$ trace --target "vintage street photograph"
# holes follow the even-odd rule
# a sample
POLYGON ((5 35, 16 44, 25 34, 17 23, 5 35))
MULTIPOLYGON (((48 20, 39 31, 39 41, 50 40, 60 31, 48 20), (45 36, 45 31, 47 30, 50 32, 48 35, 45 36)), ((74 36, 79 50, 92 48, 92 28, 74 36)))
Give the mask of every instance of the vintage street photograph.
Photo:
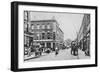
POLYGON ((90 38, 91 31, 89 30, 91 29, 90 24, 90 14, 80 13, 61 12, 57 12, 39 11, 32 11, 24 10, 23 14, 24 14, 23 20, 24 20, 24 39, 24 45, 23 43, 24 49, 24 61, 27 62, 45 61, 62 60, 75 60, 86 59, 90 59, 91 57, 91 51, 92 49, 90 47, 91 43, 89 42, 91 41, 90 38))

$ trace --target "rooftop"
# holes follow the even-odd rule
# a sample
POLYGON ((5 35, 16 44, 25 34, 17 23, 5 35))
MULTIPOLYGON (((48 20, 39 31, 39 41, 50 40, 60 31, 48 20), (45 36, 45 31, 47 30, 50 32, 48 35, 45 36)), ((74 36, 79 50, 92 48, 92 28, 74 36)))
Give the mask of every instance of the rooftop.
POLYGON ((33 20, 35 21, 30 21, 33 22, 56 22, 56 20, 33 20))

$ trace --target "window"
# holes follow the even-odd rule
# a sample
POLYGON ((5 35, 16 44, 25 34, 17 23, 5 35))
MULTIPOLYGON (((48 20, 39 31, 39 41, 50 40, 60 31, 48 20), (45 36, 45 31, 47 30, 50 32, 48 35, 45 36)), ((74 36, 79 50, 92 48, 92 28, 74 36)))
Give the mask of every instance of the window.
POLYGON ((24 20, 26 20, 27 22, 28 18, 28 11, 24 11, 24 20))
POLYGON ((90 22, 90 14, 87 15, 88 25, 90 22))
POLYGON ((37 39, 38 41, 40 36, 38 32, 37 37, 37 39))
POLYGON ((26 29, 27 28, 27 24, 25 22, 24 24, 24 28, 26 29))
POLYGON ((28 24, 26 23, 24 23, 24 31, 28 31, 28 24))
POLYGON ((54 31, 53 33, 53 40, 57 39, 56 38, 56 35, 54 31))
POLYGON ((29 42, 29 38, 30 37, 24 36, 24 45, 25 43, 28 47, 29 42))
POLYGON ((90 19, 90 14, 88 14, 87 17, 87 19, 91 20, 90 19))
POLYGON ((45 47, 45 43, 42 43, 42 47, 45 47))
POLYGON ((47 43, 47 47, 50 48, 51 48, 51 43, 47 43))
POLYGON ((35 36, 34 40, 41 40, 41 34, 40 33, 36 33, 35 36))
POLYGON ((51 39, 52 38, 51 33, 47 33, 47 39, 51 39))
POLYGON ((47 27, 47 29, 50 29, 50 24, 48 24, 47 27))
POLYGON ((37 23, 37 29, 41 28, 40 27, 39 23, 38 25, 37 23))
POLYGON ((43 23, 42 28, 43 29, 45 29, 45 25, 43 23))
POLYGON ((32 24, 31 27, 32 31, 34 28, 34 24, 32 24))
POLYGON ((42 39, 45 39, 45 33, 42 33, 42 39))

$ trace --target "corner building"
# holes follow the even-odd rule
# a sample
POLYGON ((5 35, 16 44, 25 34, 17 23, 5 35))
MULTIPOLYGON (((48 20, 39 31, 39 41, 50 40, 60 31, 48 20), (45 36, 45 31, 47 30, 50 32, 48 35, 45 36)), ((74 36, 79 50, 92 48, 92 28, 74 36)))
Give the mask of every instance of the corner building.
POLYGON ((58 22, 56 20, 52 19, 50 20, 40 20, 28 21, 26 25, 24 22, 24 27, 25 25, 24 30, 24 42, 25 40, 24 44, 28 45, 26 46, 30 46, 37 45, 37 43, 40 47, 45 48, 49 48, 53 51, 54 51, 56 46, 58 49, 62 49, 64 40, 64 34, 60 27, 59 26, 58 22))

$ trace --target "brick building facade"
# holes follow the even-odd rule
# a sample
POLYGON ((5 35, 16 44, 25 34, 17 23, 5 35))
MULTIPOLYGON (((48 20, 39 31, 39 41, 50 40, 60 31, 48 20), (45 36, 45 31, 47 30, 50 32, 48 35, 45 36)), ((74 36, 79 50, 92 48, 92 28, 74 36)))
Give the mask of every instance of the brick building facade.
POLYGON ((78 33, 78 41, 80 45, 80 47, 83 51, 87 50, 89 55, 90 55, 90 14, 84 14, 82 22, 82 24, 78 33))
POLYGON ((24 16, 25 20, 24 18, 24 44, 25 50, 27 50, 29 46, 39 45, 39 47, 46 48, 50 48, 52 52, 53 51, 55 50, 55 47, 59 48, 57 49, 61 49, 63 45, 64 39, 64 34, 60 27, 59 26, 58 22, 57 21, 53 19, 49 20, 38 20, 30 21, 29 14, 26 10, 24 13, 25 18, 24 16))

